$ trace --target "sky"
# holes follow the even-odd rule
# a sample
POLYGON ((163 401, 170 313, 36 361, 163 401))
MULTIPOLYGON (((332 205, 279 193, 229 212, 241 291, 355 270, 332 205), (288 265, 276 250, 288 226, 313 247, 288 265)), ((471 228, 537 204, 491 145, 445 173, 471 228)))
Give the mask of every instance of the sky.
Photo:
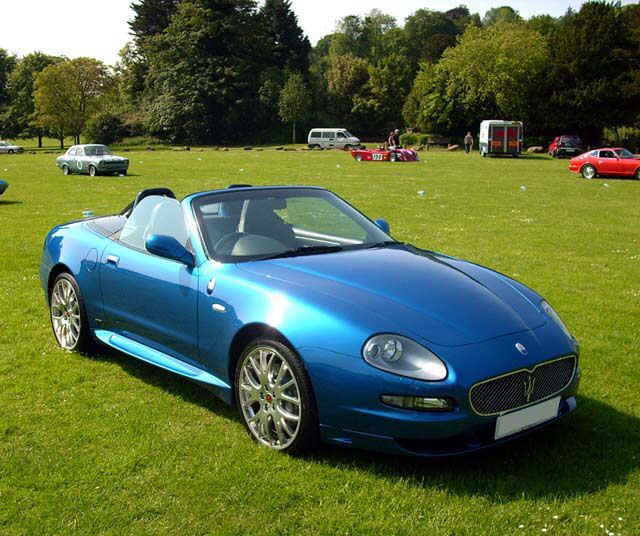
MULTIPOLYGON (((72 58, 83 56, 94 57, 113 65, 118 59, 118 52, 131 37, 127 23, 132 17, 131 0, 0 0, 0 47, 20 56, 36 50, 55 55, 62 55, 72 58)), ((363 14, 375 8, 395 16, 400 24, 408 15, 421 8, 446 10, 465 3, 472 12, 483 14, 492 7, 508 4, 526 18, 534 15, 546 13, 556 16, 563 14, 569 6, 578 10, 583 0, 514 0, 510 2, 487 0, 348 0, 291 0, 301 26, 314 44, 323 36, 333 31, 339 18, 352 14, 363 14)), ((623 4, 633 3, 633 0, 623 0, 623 4)))

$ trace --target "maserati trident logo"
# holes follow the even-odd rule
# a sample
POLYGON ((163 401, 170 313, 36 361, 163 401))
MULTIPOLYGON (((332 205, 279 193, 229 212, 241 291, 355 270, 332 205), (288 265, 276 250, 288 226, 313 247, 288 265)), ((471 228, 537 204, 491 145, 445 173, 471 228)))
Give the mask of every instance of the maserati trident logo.
POLYGON ((524 345, 518 342, 518 343, 515 344, 515 347, 522 355, 526 356, 528 353, 528 351, 524 345))
POLYGON ((535 378, 533 378, 530 374, 527 379, 523 382, 524 386, 524 395, 527 403, 529 403, 530 402, 533 395, 535 383, 535 378))

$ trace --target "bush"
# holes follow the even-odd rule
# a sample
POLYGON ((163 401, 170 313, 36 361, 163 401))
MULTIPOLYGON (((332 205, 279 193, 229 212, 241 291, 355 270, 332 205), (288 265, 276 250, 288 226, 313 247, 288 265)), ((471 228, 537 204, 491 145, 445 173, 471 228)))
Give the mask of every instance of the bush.
POLYGON ((428 141, 432 136, 431 134, 411 133, 406 133, 400 136, 400 141, 402 146, 408 145, 413 146, 426 145, 428 141))
POLYGON ((91 143, 98 143, 108 145, 120 140, 124 137, 125 133, 123 124, 119 116, 109 112, 101 112, 88 121, 84 132, 86 139, 91 143))

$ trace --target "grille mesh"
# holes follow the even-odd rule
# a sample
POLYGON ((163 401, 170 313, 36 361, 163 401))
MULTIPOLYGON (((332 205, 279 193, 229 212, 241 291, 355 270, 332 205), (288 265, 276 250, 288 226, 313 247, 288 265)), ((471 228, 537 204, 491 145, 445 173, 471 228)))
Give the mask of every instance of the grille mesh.
POLYGON ((533 371, 521 370, 497 378, 484 381, 473 386, 470 391, 470 402, 475 412, 482 415, 491 415, 519 408, 528 404, 548 397, 560 391, 568 385, 572 378, 576 364, 576 357, 572 355, 538 365, 533 371))

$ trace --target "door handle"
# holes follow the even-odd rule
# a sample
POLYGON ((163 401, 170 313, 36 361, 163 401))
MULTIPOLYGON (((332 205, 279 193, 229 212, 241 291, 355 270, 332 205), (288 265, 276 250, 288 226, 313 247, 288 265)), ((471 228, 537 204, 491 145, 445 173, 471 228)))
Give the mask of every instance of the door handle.
POLYGON ((109 264, 114 266, 117 267, 119 262, 119 257, 114 255, 109 255, 106 260, 106 264, 109 264))

